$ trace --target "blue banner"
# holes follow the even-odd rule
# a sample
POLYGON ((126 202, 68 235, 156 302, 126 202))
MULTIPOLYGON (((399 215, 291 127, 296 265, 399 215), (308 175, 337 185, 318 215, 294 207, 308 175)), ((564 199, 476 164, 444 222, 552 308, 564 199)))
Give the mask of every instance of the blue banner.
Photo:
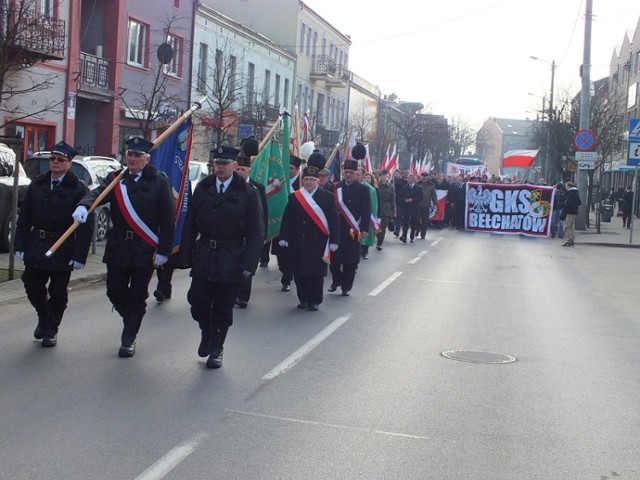
POLYGON ((165 173, 170 181, 176 205, 176 224, 173 253, 178 252, 182 234, 182 230, 186 216, 187 209, 190 192, 188 171, 192 140, 192 121, 188 119, 183 123, 155 149, 151 151, 150 163, 160 171, 165 173))

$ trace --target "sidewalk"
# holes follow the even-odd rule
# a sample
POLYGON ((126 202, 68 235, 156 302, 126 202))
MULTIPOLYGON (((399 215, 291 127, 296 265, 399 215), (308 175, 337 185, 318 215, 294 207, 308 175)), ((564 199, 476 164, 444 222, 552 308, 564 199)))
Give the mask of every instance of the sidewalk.
MULTIPOLYGON (((614 216, 611 222, 601 222, 599 235, 596 228, 595 214, 591 213, 590 222, 591 228, 581 231, 576 231, 576 249, 582 245, 627 248, 640 248, 640 219, 634 217, 633 243, 628 242, 631 230, 622 227, 622 221, 620 217, 614 216)), ((106 267, 102 260, 105 242, 98 242, 94 254, 92 246, 88 257, 87 264, 84 269, 71 272, 70 289, 77 289, 92 283, 104 281, 106 273, 106 267)), ((24 286, 18 275, 18 279, 0 283, 0 304, 8 302, 21 300, 25 298, 24 286)), ((9 253, 0 253, 0 268, 8 268, 9 262, 9 253)), ((22 262, 16 259, 15 268, 22 268, 22 262)), ((548 240, 561 242, 562 240, 557 238, 553 239, 548 240)))

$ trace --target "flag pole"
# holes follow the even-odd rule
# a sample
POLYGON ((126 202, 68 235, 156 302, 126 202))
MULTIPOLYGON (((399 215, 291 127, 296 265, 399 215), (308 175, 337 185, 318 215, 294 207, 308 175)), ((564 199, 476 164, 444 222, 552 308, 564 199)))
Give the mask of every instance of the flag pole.
POLYGON ((352 133, 353 135, 353 126, 351 126, 349 130, 349 132, 348 136, 345 141, 345 146, 343 155, 343 159, 347 159, 349 155, 348 154, 349 142, 350 144, 352 133))
POLYGON ((266 135, 261 141, 258 148, 258 153, 255 155, 250 157, 250 163, 252 164, 261 153, 276 133, 282 121, 282 115, 280 115, 278 119, 274 124, 266 135))
POLYGON ((300 143, 299 120, 299 113, 298 106, 297 103, 294 107, 294 154, 299 157, 300 155, 300 146, 299 141, 300 143))
POLYGON ((330 155, 325 164, 325 168, 329 168, 338 151, 340 147, 340 143, 337 143, 330 155))
MULTIPOLYGON (((151 150, 156 148, 197 110, 200 108, 207 97, 205 95, 201 100, 194 103, 190 109, 188 110, 154 141, 151 150)), ((129 169, 125 167, 99 195, 88 209, 88 213, 93 212, 113 189, 124 177, 129 169)), ((79 226, 81 222, 75 221, 51 247, 45 254, 47 258, 51 257, 56 251, 73 233, 79 226)))

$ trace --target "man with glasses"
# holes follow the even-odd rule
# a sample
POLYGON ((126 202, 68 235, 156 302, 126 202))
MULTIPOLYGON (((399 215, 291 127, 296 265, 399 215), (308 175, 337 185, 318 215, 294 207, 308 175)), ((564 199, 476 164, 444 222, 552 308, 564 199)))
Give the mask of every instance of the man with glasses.
MULTIPOLYGON (((175 226, 175 204, 169 179, 149 163, 153 143, 141 137, 134 137, 126 142, 126 156, 127 173, 100 203, 110 202, 113 227, 108 234, 103 262, 107 264, 106 288, 108 297, 116 311, 122 316, 124 325, 118 355, 123 358, 134 357, 137 337, 146 310, 149 286, 155 268, 162 268, 172 251, 175 226)), ((73 215, 73 219, 81 223, 86 221, 87 210, 120 172, 113 172, 108 175, 104 182, 81 200, 73 215)))
POLYGON ((25 267, 22 278, 28 298, 37 312, 38 322, 33 336, 38 340, 42 340, 42 347, 55 347, 57 343, 57 333, 68 302, 68 286, 72 270, 82 269, 86 263, 87 256, 91 241, 93 221, 85 223, 50 257, 44 256, 48 250, 73 223, 71 216, 77 204, 88 192, 88 188, 70 169, 72 160, 77 153, 75 149, 63 141, 52 147, 49 162, 49 171, 35 178, 28 189, 18 218, 15 241, 16 256, 24 261, 25 267))

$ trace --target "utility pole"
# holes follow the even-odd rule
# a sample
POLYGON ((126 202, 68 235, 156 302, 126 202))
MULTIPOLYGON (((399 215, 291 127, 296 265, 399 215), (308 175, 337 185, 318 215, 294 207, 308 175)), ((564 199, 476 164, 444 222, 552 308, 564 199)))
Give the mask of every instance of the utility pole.
MULTIPOLYGON (((582 84, 580 103, 579 130, 583 130, 589 129, 590 117, 590 69, 591 65, 590 60, 592 16, 592 0, 586 0, 583 63, 581 68, 582 84)), ((578 170, 577 175, 577 188, 582 200, 582 204, 576 220, 575 228, 578 230, 585 230, 589 213, 589 209, 586 201, 588 197, 587 170, 578 170)))

